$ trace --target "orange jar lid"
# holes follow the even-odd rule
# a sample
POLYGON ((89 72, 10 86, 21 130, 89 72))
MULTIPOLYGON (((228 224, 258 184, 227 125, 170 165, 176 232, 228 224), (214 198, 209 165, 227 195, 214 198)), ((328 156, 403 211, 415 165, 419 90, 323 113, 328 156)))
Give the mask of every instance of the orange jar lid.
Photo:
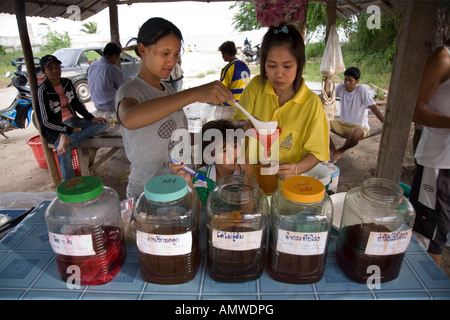
POLYGON ((325 187, 322 182, 314 178, 309 177, 305 176, 296 176, 286 179, 283 183, 282 192, 285 197, 290 200, 301 203, 312 203, 317 202, 323 199, 325 191, 325 187))

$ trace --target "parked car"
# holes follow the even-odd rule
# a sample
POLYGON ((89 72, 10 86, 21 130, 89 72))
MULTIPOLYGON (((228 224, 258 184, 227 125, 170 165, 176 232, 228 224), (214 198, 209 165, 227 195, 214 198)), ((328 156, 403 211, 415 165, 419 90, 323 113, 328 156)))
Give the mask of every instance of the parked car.
MULTIPOLYGON (((57 50, 53 53, 62 63, 62 77, 69 78, 73 83, 79 97, 82 102, 86 102, 90 101, 90 93, 87 78, 86 71, 92 62, 103 56, 103 48, 99 47, 90 47, 88 48, 66 48, 57 50)), ((141 61, 138 57, 132 55, 126 52, 122 52, 120 57, 121 61, 121 69, 126 80, 130 80, 138 75, 140 69, 141 61)), ((25 62, 23 57, 19 57, 13 63, 17 68, 17 70, 27 74, 25 62)), ((39 64, 40 58, 38 57, 34 57, 36 72, 39 85, 44 79, 39 64)))
MULTIPOLYGON (((52 54, 55 56, 62 62, 62 77, 69 78, 73 83, 79 97, 82 102, 86 102, 90 101, 90 93, 87 78, 86 71, 92 62, 103 56, 103 48, 99 47, 92 47, 88 48, 66 48, 57 50, 52 54)), ((122 52, 120 57, 121 63, 121 69, 126 80, 129 80, 138 75, 140 68, 141 60, 138 58, 126 52, 122 52)))

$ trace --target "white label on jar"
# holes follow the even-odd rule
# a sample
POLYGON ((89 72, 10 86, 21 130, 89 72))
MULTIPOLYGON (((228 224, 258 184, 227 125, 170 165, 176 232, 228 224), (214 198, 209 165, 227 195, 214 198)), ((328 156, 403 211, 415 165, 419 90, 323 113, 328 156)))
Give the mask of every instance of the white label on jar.
POLYGON ((93 247, 92 234, 76 235, 67 235, 57 234, 49 232, 49 241, 51 245, 54 252, 58 254, 66 255, 71 256, 87 256, 96 254, 93 247))
POLYGON ((376 255, 380 256, 397 254, 405 252, 409 244, 411 237, 412 233, 412 229, 402 231, 394 232, 370 232, 369 238, 366 247, 365 254, 372 255, 376 255))
POLYGON ((160 234, 151 234, 136 230, 136 240, 138 249, 142 252, 148 254, 166 256, 171 256, 182 255, 191 253, 192 249, 192 233, 191 231, 181 234, 164 235, 160 234))
POLYGON ((246 232, 240 232, 224 231, 213 229, 212 239, 212 243, 215 248, 227 250, 237 251, 241 251, 257 249, 261 247, 262 234, 262 230, 246 232))
POLYGON ((328 232, 308 233, 288 231, 280 229, 278 232, 277 251, 282 252, 287 254, 298 255, 304 255, 306 256, 323 254, 325 250, 327 239, 328 232))

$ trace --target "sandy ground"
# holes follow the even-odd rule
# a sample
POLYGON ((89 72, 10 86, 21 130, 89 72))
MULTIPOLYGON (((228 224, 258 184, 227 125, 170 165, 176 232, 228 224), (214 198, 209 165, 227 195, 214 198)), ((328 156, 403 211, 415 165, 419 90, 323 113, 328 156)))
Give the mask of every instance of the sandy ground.
MULTIPOLYGON (((31 147, 27 145, 26 140, 39 134, 31 124, 27 129, 19 129, 7 132, 8 139, 0 135, 0 194, 11 192, 34 192, 54 191, 48 170, 40 168, 33 154, 31 147)), ((374 176, 376 167, 379 143, 381 135, 379 134, 362 140, 358 146, 348 151, 336 164, 340 169, 338 192, 345 192, 355 187, 360 186, 363 181, 374 176)), ((206 54, 191 53, 183 55, 183 68, 185 70, 184 89, 218 79, 221 67, 225 64, 217 53, 206 54), (206 77, 198 77, 202 72, 206 77)), ((125 193, 129 171, 129 163, 123 150, 120 150, 94 172, 99 177, 103 180, 104 184, 115 189, 119 194, 121 200, 125 199, 125 193)), ((404 159, 401 181, 411 186, 414 171, 414 167, 412 147, 412 141, 413 127, 411 127, 410 139, 404 159)), ((2 109, 11 103, 15 96, 15 88, 0 88, 0 105, 2 109)), ((450 278, 450 250, 445 250, 443 268, 450 278)), ((381 125, 374 115, 369 115, 369 122, 373 131, 377 130, 381 125)), ((343 144, 344 139, 332 134, 332 139, 338 147, 343 144)), ((89 110, 95 110, 90 101, 87 105, 89 110)), ((97 157, 101 156, 105 151, 99 150, 97 157)), ((380 104, 379 108, 384 110, 384 104, 380 104)))

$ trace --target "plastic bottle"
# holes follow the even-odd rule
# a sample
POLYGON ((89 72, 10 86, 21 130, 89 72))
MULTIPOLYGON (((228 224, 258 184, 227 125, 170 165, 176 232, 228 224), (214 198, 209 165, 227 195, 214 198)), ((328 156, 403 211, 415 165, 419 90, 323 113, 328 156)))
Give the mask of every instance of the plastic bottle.
POLYGON ((164 175, 152 178, 145 184, 144 193, 138 198, 133 216, 136 226, 136 241, 138 249, 141 274, 144 281, 159 284, 177 284, 189 282, 194 278, 198 270, 200 262, 199 231, 199 199, 195 191, 188 187, 187 181, 181 177, 173 175, 164 175))
POLYGON ((218 186, 209 196, 207 202, 207 230, 208 234, 207 251, 207 269, 212 279, 225 282, 240 282, 254 280, 260 277, 263 271, 264 263, 266 235, 269 212, 267 198, 256 182, 254 178, 242 176, 226 176, 219 181, 218 186))
POLYGON ((59 272, 64 281, 79 275, 80 285, 96 285, 108 282, 119 272, 124 261, 126 252, 121 222, 119 198, 117 192, 110 188, 103 186, 103 182, 98 177, 90 176, 83 176, 71 179, 60 184, 57 189, 57 197, 51 202, 46 211, 45 217, 49 233, 49 240, 55 254, 59 272))
POLYGON ((326 192, 323 183, 316 179, 304 176, 295 176, 285 180, 283 185, 279 187, 272 197, 271 208, 271 216, 272 222, 271 226, 269 252, 269 274, 275 280, 288 283, 302 284, 318 282, 322 277, 325 267, 329 240, 333 216, 333 209, 331 200, 326 192))
POLYGON ((338 263, 346 275, 355 282, 366 283, 370 276, 380 282, 390 281, 398 277, 406 250, 410 242, 415 215, 413 207, 403 195, 403 191, 400 186, 387 179, 373 178, 364 181, 362 185, 347 192, 344 204, 336 254, 338 263))

